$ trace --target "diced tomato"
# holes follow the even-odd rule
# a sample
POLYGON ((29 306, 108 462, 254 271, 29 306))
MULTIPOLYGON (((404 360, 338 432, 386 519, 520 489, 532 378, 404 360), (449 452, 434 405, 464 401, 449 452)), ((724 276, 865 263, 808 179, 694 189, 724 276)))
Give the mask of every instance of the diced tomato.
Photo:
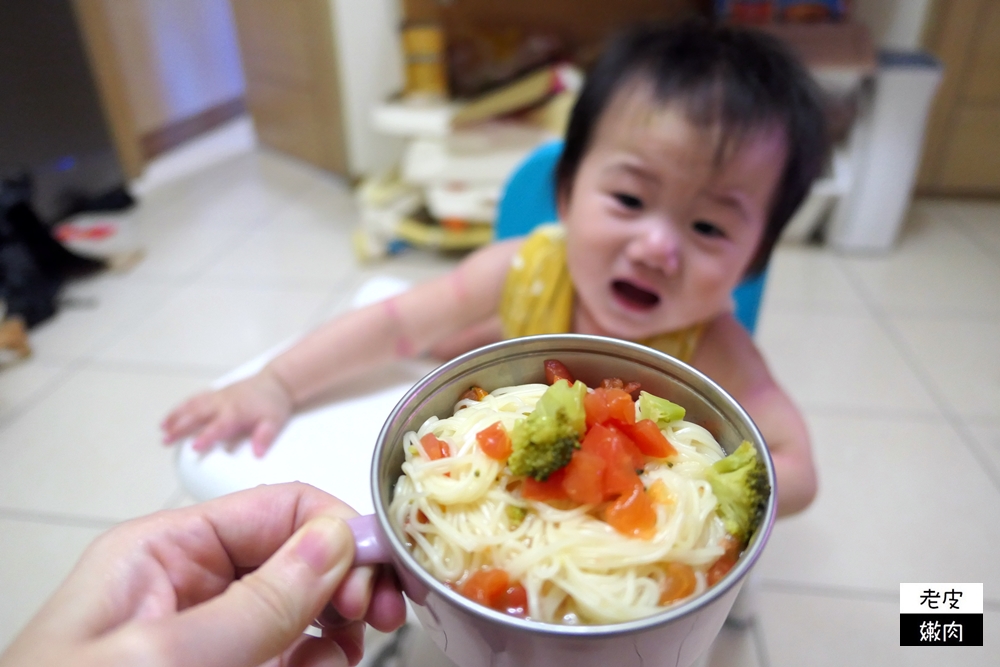
POLYGON ((461 400, 468 400, 481 401, 490 394, 478 386, 472 386, 458 398, 461 400))
POLYGON ((608 406, 610 418, 626 424, 635 424, 635 405, 630 395, 621 389, 609 389, 604 392, 608 406))
POLYGON ((571 461, 565 468, 566 472, 563 482, 563 487, 568 497, 575 502, 583 504, 598 504, 604 500, 604 471, 607 465, 606 461, 599 455, 588 451, 578 450, 573 453, 571 461))
POLYGON ((683 599, 694 593, 696 588, 696 577, 692 566, 683 563, 670 562, 665 567, 666 578, 661 588, 661 593, 659 604, 664 605, 674 601, 683 599))
POLYGON ((516 583, 506 589, 497 609, 513 616, 522 617, 527 616, 528 608, 526 591, 520 583, 516 583))
POLYGON ((581 444, 581 450, 601 456, 606 464, 603 479, 605 499, 610 499, 622 494, 630 492, 635 485, 642 485, 636 471, 644 465, 644 456, 635 445, 620 431, 612 427, 597 424, 591 428, 581 444))
POLYGON ((498 568, 483 568, 473 573, 461 586, 459 590, 460 594, 478 603, 491 608, 497 608, 503 600, 506 592, 510 585, 509 576, 505 570, 498 568))
POLYGON ((722 556, 710 567, 706 573, 707 585, 712 586, 720 580, 734 567, 737 562, 742 549, 740 542, 730 535, 727 535, 722 544, 725 550, 722 556))
POLYGON ((619 465, 609 465, 605 472, 604 479, 604 495, 606 500, 612 499, 624 494, 629 494, 636 485, 641 486, 641 481, 634 469, 627 465, 617 464, 619 465))
POLYGON ((588 427, 598 424, 606 424, 613 420, 621 423, 630 424, 635 424, 635 404, 630 395, 620 388, 609 388, 599 387, 585 396, 584 402, 588 427))
POLYGON ((543 501, 554 500, 565 500, 569 498, 563 487, 563 483, 566 473, 565 467, 554 472, 544 481, 537 481, 529 477, 523 480, 521 489, 522 497, 526 499, 543 501))
POLYGON ((551 385, 561 379, 565 379, 570 385, 574 384, 575 379, 566 366, 559 361, 550 359, 544 361, 544 366, 547 383, 551 385))
POLYGON ((653 536, 656 524, 656 513, 652 502, 640 484, 634 487, 630 493, 621 495, 605 512, 605 521, 619 532, 626 535, 650 540, 653 536))
POLYGON ((616 378, 605 378, 601 380, 600 388, 605 389, 609 389, 613 388, 622 389, 624 386, 624 382, 620 378, 614 377, 616 378))
POLYGON ((676 454, 676 450, 667 440, 655 422, 647 418, 633 424, 621 424, 622 430, 635 444, 642 453, 653 458, 666 458, 676 454))
POLYGON ((512 451, 512 445, 510 437, 503 425, 498 421, 477 433, 476 438, 480 447, 487 456, 499 461, 506 461, 512 451))
POLYGON ((428 433, 420 439, 421 445, 431 460, 436 460, 450 456, 450 452, 448 444, 438 438, 431 433, 428 433))
POLYGON ((599 454, 607 460, 610 466, 623 461, 628 461, 628 465, 633 471, 642 468, 646 462, 643 454, 632 440, 616 427, 598 424, 589 430, 581 444, 581 448, 599 454))
POLYGON ((736 559, 724 554, 710 567, 706 573, 706 579, 709 586, 713 586, 727 574, 736 563, 736 559))
POLYGON ((602 380, 600 387, 604 389, 612 389, 612 388, 621 390, 630 395, 635 401, 638 397, 638 393, 641 389, 641 384, 633 381, 625 382, 619 378, 606 378, 602 380))
POLYGON ((610 418, 610 413, 603 390, 598 389, 587 393, 584 398, 584 404, 586 416, 586 426, 589 429, 596 424, 605 424, 610 418))
POLYGON ((523 617, 527 615, 527 595, 523 586, 519 583, 511 583, 508 573, 504 570, 499 568, 484 568, 475 572, 459 587, 458 592, 462 595, 478 603, 493 609, 515 616, 523 617))

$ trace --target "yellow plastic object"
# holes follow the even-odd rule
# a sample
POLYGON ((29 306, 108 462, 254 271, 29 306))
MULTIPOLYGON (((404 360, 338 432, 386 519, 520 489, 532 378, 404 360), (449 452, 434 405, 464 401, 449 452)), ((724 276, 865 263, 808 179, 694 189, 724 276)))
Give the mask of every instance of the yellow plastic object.
POLYGON ((429 248, 452 251, 471 250, 488 244, 492 239, 493 229, 491 225, 487 225, 471 223, 463 229, 447 228, 441 226, 431 219, 425 219, 409 216, 401 219, 396 230, 396 234, 399 239, 418 247, 429 248))

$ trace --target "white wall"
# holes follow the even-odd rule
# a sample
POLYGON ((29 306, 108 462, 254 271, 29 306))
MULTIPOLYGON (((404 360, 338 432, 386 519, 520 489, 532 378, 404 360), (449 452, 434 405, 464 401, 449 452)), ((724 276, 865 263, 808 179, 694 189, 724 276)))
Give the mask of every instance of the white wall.
POLYGON ((111 26, 114 45, 123 67, 130 105, 140 134, 155 130, 244 95, 244 83, 234 25, 228 0, 103 0, 111 26))
POLYGON ((920 48, 925 23, 932 0, 854 0, 851 5, 855 20, 866 25, 869 29, 876 44, 880 48, 896 50, 916 50, 920 48))
POLYGON ((400 139, 376 133, 371 126, 371 108, 402 88, 404 83, 403 61, 398 34, 401 16, 398 0, 333 0, 334 40, 337 47, 343 116, 350 169, 354 175, 370 174, 387 168, 396 163, 402 154, 402 143, 400 139))

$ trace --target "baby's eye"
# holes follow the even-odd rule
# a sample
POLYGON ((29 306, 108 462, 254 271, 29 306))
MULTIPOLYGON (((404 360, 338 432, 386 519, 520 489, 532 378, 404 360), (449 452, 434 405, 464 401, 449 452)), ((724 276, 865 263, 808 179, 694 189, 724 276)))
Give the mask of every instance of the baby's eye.
POLYGON ((614 196, 619 203, 628 209, 633 210, 638 210, 642 208, 643 204, 639 198, 625 193, 615 193, 614 196))
POLYGON ((725 237, 726 235, 722 229, 716 225, 710 222, 702 220, 698 220, 693 223, 693 229, 699 234, 708 237, 725 237))

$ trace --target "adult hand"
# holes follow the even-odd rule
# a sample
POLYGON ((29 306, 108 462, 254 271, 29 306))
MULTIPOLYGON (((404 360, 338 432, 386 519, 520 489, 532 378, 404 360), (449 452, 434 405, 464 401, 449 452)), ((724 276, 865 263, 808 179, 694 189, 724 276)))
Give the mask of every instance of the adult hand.
POLYGON ((397 628, 405 620, 405 607, 392 572, 368 567, 351 568, 354 551, 353 538, 344 520, 357 514, 345 504, 313 487, 298 483, 259 487, 185 509, 162 512, 119 525, 97 539, 84 553, 72 573, 0 658, 0 667, 63 665, 138 665, 200 667, 355 665, 362 658, 364 621, 385 632, 397 628), (321 637, 303 636, 304 629, 316 618, 331 620, 321 637))
POLYGON ((254 454, 259 457, 264 455, 294 411, 294 403, 287 389, 273 371, 266 367, 258 373, 217 390, 196 395, 171 411, 161 424, 165 443, 169 444, 188 436, 194 436, 192 447, 196 452, 207 451, 218 442, 235 440, 244 436, 249 436, 254 454))

